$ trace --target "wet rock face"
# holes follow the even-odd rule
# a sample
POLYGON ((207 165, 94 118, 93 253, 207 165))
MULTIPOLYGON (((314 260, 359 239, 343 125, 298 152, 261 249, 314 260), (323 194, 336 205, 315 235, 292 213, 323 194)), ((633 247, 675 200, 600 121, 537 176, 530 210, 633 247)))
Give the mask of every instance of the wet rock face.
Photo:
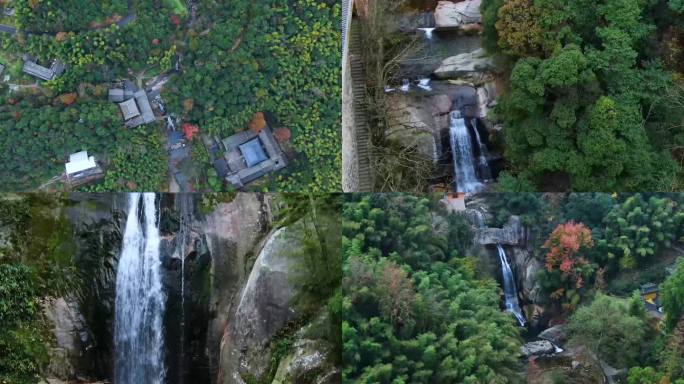
POLYGON ((88 376, 99 379, 113 377, 113 326, 116 278, 116 273, 121 245, 123 228, 125 217, 126 196, 122 194, 72 194, 66 211, 74 230, 74 240, 76 247, 75 264, 83 273, 83 297, 80 303, 80 312, 91 332, 92 338, 87 347, 87 355, 83 357, 83 361, 88 361, 87 365, 78 366, 77 376, 88 376))
POLYGON ((84 357, 86 349, 92 346, 92 340, 83 315, 76 300, 69 298, 48 298, 43 304, 43 311, 51 326, 55 339, 55 343, 50 352, 50 363, 48 370, 51 375, 64 380, 75 379, 82 374, 85 369, 84 357))
POLYGON ((218 204, 212 212, 206 216, 202 223, 197 223, 196 230, 206 237, 208 252, 212 255, 210 269, 211 279, 209 288, 210 292, 209 309, 213 316, 209 324, 207 342, 212 375, 215 377, 220 367, 220 347, 223 336, 229 325, 229 319, 235 311, 233 303, 248 273, 248 263, 256 254, 272 219, 270 211, 270 197, 264 195, 241 193, 231 202, 218 204))
MULTIPOLYGON (((189 206, 186 220, 190 221, 181 225, 180 211, 173 200, 167 199, 160 219, 163 235, 160 244, 160 256, 162 264, 162 281, 167 300, 164 321, 166 357, 166 383, 171 384, 183 382, 192 382, 201 383, 210 382, 210 370, 206 363, 209 359, 207 355, 207 330, 210 320, 209 304, 202 292, 209 270, 212 256, 208 249, 206 235, 193 229, 201 226, 201 215, 194 211, 192 202, 187 202, 189 206)), ((189 197, 177 195, 176 199, 189 197)))
POLYGON ((237 303, 235 314, 223 337, 221 355, 222 382, 226 384, 243 383, 243 377, 262 378, 269 368, 271 352, 268 348, 272 337, 287 324, 302 315, 293 306, 293 301, 299 288, 296 282, 299 274, 289 253, 300 248, 302 238, 298 238, 298 230, 291 226, 275 231, 271 235, 261 251, 256 261, 237 303))
POLYGON ((532 254, 527 248, 515 247, 512 253, 512 260, 521 294, 522 294, 526 301, 537 303, 541 301, 542 290, 538 283, 537 276, 538 272, 543 268, 543 263, 532 254))

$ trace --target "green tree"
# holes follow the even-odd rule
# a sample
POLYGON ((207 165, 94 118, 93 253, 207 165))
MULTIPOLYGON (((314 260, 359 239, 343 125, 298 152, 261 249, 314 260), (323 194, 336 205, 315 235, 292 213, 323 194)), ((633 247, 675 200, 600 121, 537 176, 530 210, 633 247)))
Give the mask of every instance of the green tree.
POLYGON ((682 232, 682 225, 684 221, 684 213, 678 207, 677 203, 666 197, 651 196, 646 200, 642 194, 635 194, 628 197, 620 204, 613 207, 604 220, 605 231, 602 238, 598 242, 598 250, 605 251, 608 260, 614 262, 618 259, 621 269, 631 269, 649 260, 663 248, 669 246, 678 239, 682 232))
POLYGON ((684 259, 680 259, 678 262, 674 272, 661 286, 662 294, 662 302, 664 310, 666 314, 666 324, 668 329, 672 329, 684 314, 684 259))
POLYGON ((47 351, 48 341, 47 336, 41 326, 39 317, 40 307, 38 301, 38 291, 34 285, 34 275, 30 268, 21 264, 0 264, 0 381, 21 384, 28 384, 36 382, 49 360, 47 351))
POLYGON ((347 195, 343 210, 343 285, 344 289, 343 352, 343 379, 363 383, 509 383, 518 381, 520 339, 515 320, 500 310, 496 283, 492 280, 477 280, 476 275, 476 260, 464 256, 463 251, 451 250, 459 242, 470 242, 472 234, 466 230, 463 217, 438 211, 436 202, 424 197, 400 194, 347 195))
POLYGON ((601 294, 598 294, 591 304, 580 307, 570 319, 569 326, 571 344, 585 346, 592 352, 612 365, 619 368, 632 366, 636 363, 646 334, 646 326, 644 319, 630 314, 630 306, 628 301, 601 294))

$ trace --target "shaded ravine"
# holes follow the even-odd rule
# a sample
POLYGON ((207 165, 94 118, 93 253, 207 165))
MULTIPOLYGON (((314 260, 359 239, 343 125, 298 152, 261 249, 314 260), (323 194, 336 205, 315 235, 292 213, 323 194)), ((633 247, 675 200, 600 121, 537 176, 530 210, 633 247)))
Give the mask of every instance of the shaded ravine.
MULTIPOLYGON (((505 310, 515 316, 521 327, 525 327, 526 321, 519 304, 518 293, 515 277, 511 268, 504 248, 501 243, 497 243, 496 246, 502 273, 502 281, 503 285, 505 310)), ((477 227, 481 229, 486 228, 486 221, 484 213, 479 209, 474 209, 475 215, 474 220, 477 227)))
POLYGON ((128 215, 123 240, 123 245, 118 267, 116 282, 114 350, 115 348, 115 383, 124 384, 145 383, 160 384, 165 382, 163 321, 166 297, 162 287, 161 274, 159 218, 155 193, 138 194, 129 194, 128 215), (140 200, 144 201, 141 209, 140 200))

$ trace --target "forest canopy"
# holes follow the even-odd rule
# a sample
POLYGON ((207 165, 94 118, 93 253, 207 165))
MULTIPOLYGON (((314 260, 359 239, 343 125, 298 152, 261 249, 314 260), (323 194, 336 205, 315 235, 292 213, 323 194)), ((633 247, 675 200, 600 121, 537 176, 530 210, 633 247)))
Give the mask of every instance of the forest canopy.
POLYGON ((681 33, 682 17, 677 1, 606 0, 592 1, 524 0, 520 1, 484 0, 482 6, 486 46, 493 52, 507 55, 510 65, 510 84, 494 114, 505 124, 506 156, 513 174, 539 188, 571 189, 577 191, 630 191, 649 190, 674 191, 682 188, 682 159, 680 148, 684 135, 682 128, 684 111, 679 103, 683 95, 681 41, 676 39, 681 33), (550 186, 544 183, 550 176, 562 185, 550 186))
POLYGON ((504 383, 514 379, 519 366, 520 339, 515 320, 500 310, 498 304, 497 284, 492 279, 482 280, 476 276, 476 261, 465 254, 465 248, 473 236, 463 216, 451 214, 438 230, 433 229, 431 210, 435 203, 428 196, 389 195, 349 196, 343 207, 344 301, 343 341, 344 379, 364 383, 434 383, 504 383))

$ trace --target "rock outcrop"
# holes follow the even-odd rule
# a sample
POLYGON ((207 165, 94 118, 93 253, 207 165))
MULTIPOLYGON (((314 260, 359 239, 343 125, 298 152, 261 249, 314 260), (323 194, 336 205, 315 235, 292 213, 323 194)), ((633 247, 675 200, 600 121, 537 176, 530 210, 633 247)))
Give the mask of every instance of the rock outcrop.
POLYGON ((516 246, 525 246, 525 233, 524 228, 521 223, 519 217, 515 216, 511 216, 506 224, 501 228, 489 228, 491 227, 477 229, 475 233, 475 243, 481 245, 494 245, 498 244, 516 246))
MULTIPOLYGON (((223 384, 244 384, 248 378, 261 379, 271 368, 272 338, 288 324, 302 316, 295 304, 295 298, 299 299, 301 273, 291 255, 299 249, 303 241, 301 223, 277 230, 271 235, 259 254, 247 281, 238 299, 235 313, 226 329, 221 342, 221 370, 219 374, 219 382, 223 384)), ((310 354, 311 346, 301 345, 299 361, 310 354)), ((298 360, 295 355, 292 360, 298 360)))
POLYGON ((55 342, 50 351, 50 361, 48 369, 48 373, 56 378, 65 380, 76 379, 84 370, 84 360, 86 351, 91 345, 92 339, 84 317, 81 312, 77 301, 72 298, 61 298, 48 298, 43 303, 43 311, 51 326, 55 342))
MULTIPOLYGON (((331 334, 330 330, 340 325, 333 324, 326 309, 322 309, 312 322, 299 330, 294 337, 295 341, 288 355, 281 359, 274 377, 273 384, 282 384, 311 382, 317 384, 339 384, 341 380, 341 372, 337 364, 339 360, 339 346, 337 349, 326 336, 331 334), (313 382, 311 378, 317 378, 313 382)), ((341 339, 335 342, 341 344, 341 339)))
POLYGON ((514 247, 511 254, 513 267, 515 271, 520 292, 526 300, 538 304, 541 300, 542 290, 538 283, 537 274, 543 267, 542 262, 534 256, 532 252, 526 247, 514 247))
POLYGON ((467 0, 455 3, 450 1, 439 1, 434 14, 436 27, 441 28, 456 28, 463 27, 470 24, 480 23, 481 19, 480 8, 481 0, 467 0))
POLYGON ((565 325, 556 325, 545 330, 541 332, 538 336, 540 339, 547 340, 555 344, 560 346, 564 345, 568 338, 566 329, 565 325))
POLYGON ((555 349, 554 345, 550 342, 546 340, 541 340, 525 343, 521 348, 521 353, 526 357, 542 355, 554 353, 555 349))
POLYGON ((388 96, 388 103, 392 105, 390 126, 386 134, 387 139, 395 141, 406 147, 415 147, 419 154, 436 164, 442 151, 440 137, 441 130, 448 128, 448 113, 452 104, 450 98, 445 95, 436 95, 421 101, 419 97, 397 93, 388 96))
POLYGON ((220 364, 220 346, 224 334, 229 324, 229 319, 234 311, 233 302, 247 276, 249 263, 256 255, 255 249, 259 250, 259 244, 263 241, 265 232, 271 219, 269 196, 239 193, 231 203, 219 203, 206 217, 197 230, 205 235, 209 252, 212 256, 211 263, 211 294, 210 311, 214 316, 210 321, 208 333, 209 357, 212 371, 218 371, 220 364))
POLYGON ((495 68, 493 58, 487 54, 482 47, 474 51, 460 54, 444 59, 439 67, 433 73, 436 78, 441 79, 457 79, 475 84, 483 84, 491 79, 489 75, 495 68))

